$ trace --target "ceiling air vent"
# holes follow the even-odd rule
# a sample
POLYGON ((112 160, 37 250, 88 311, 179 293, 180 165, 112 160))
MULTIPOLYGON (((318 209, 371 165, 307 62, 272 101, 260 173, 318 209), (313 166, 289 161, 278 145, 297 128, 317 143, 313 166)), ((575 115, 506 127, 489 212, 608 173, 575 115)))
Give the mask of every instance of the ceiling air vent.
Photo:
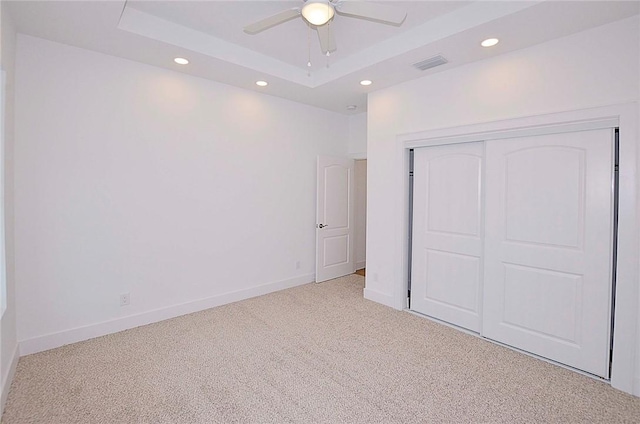
POLYGON ((413 64, 414 67, 422 71, 441 65, 448 63, 448 61, 442 55, 438 55, 422 61, 417 63, 413 64))

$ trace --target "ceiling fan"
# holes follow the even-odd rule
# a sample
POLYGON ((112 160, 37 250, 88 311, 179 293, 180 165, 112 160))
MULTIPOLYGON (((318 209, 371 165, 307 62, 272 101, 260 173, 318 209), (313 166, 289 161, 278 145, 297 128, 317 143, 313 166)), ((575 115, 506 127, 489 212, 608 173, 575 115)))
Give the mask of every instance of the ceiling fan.
POLYGON ((329 30, 329 22, 334 18, 335 14, 364 19, 380 23, 399 26, 403 23, 406 17, 406 12, 395 7, 371 2, 340 0, 303 0, 305 4, 301 7, 288 9, 244 27, 244 31, 249 34, 254 35, 275 26, 301 16, 313 28, 317 30, 322 52, 327 55, 336 50, 336 44, 333 32, 329 30))

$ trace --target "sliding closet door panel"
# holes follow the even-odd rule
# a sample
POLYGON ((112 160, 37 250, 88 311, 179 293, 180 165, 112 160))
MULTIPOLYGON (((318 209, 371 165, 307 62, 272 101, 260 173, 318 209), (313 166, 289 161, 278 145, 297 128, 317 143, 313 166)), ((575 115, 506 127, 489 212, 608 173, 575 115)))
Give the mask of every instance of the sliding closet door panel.
POLYGON ((480 328, 479 315, 482 247, 482 179, 483 143, 467 143, 461 144, 421 148, 414 150, 414 186, 411 309, 416 311, 477 332, 480 328))
POLYGON ((612 220, 613 132, 609 130, 593 130, 580 132, 488 141, 486 146, 485 274, 484 278, 483 331, 484 336, 603 377, 608 377, 612 246, 612 220))

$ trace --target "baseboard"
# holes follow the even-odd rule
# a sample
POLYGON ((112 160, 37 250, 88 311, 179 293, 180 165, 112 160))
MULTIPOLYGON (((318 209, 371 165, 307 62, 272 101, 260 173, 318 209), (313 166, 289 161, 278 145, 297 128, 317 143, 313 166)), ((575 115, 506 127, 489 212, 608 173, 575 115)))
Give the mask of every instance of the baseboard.
POLYGON ((2 416, 7 399, 8 398, 9 390, 15 374, 19 358, 18 351, 18 344, 16 344, 15 348, 12 354, 12 359, 11 357, 9 368, 5 374, 1 376, 2 380, 1 386, 0 407, 0 417, 2 416))
POLYGON ((307 274, 301 276, 223 294, 211 297, 128 316, 59 332, 19 341, 20 356, 27 355, 94 338, 184 315, 258 296, 293 287, 313 282, 315 281, 315 274, 307 274))
POLYGON ((364 288, 364 298, 384 305, 389 307, 394 308, 394 299, 392 295, 390 295, 368 288, 364 288))
POLYGON ((362 261, 360 262, 356 262, 355 267, 356 270, 358 270, 366 268, 366 261, 362 261))

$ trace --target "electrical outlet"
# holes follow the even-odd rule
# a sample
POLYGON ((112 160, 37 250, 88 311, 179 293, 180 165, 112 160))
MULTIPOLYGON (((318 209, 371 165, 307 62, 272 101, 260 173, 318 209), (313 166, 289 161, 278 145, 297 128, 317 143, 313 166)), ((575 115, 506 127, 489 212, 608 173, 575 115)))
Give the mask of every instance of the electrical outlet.
POLYGON ((295 262, 295 269, 300 269, 300 262, 299 260, 295 262))
POLYGON ((126 306, 130 305, 130 293, 128 292, 120 295, 120 306, 126 306))

